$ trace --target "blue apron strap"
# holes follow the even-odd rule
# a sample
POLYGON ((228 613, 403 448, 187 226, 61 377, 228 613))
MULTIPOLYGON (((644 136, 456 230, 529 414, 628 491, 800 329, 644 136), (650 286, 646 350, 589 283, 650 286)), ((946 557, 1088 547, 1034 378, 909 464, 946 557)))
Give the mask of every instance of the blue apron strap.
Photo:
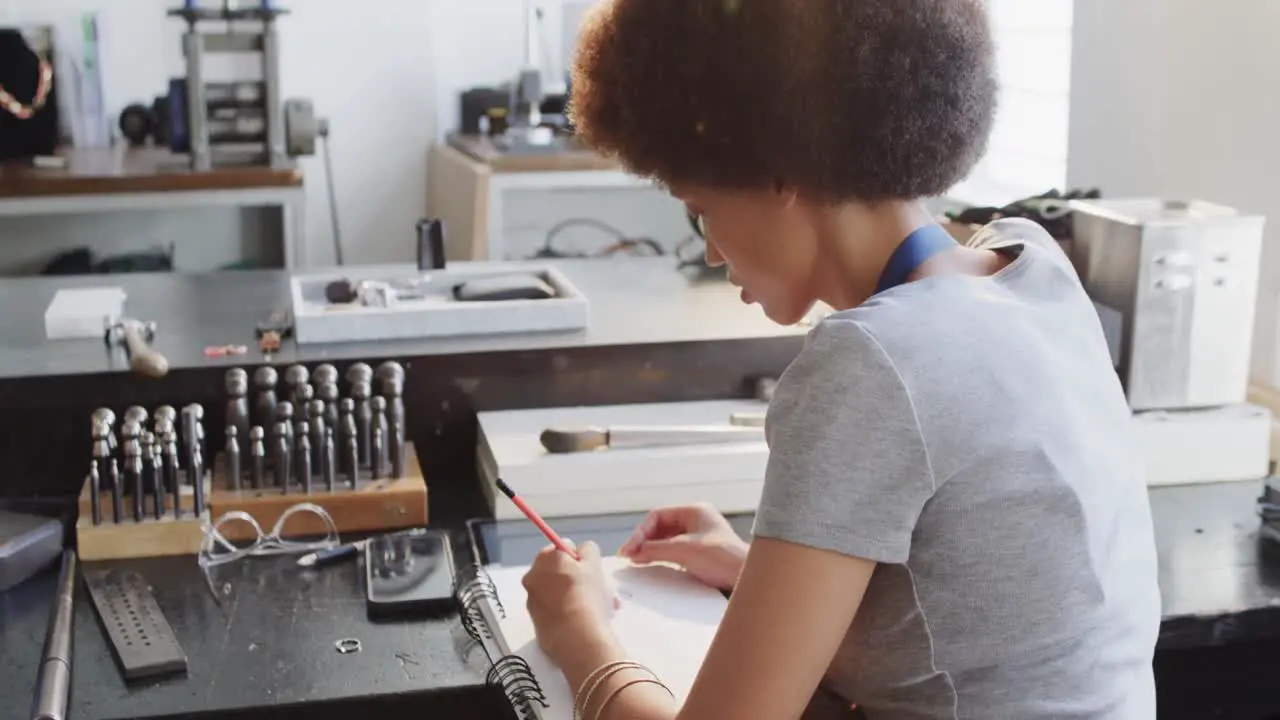
POLYGON ((908 235, 894 251, 881 274, 876 290, 877 294, 907 282, 910 275, 933 256, 950 249, 957 247, 958 243, 944 228, 934 222, 919 228, 908 235))

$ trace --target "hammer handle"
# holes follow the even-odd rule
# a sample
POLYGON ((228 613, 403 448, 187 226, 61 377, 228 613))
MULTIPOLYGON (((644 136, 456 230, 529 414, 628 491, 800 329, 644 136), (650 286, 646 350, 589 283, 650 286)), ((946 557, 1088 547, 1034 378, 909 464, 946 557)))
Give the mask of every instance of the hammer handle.
POLYGON ((631 448, 712 443, 764 441, 764 431, 761 427, 708 425, 666 426, 656 425, 654 426, 612 426, 608 428, 610 448, 631 448))
POLYGON ((139 325, 130 321, 123 324, 123 333, 130 357, 130 366, 135 373, 148 377, 158 378, 166 375, 169 368, 167 358, 152 349, 143 337, 139 325))

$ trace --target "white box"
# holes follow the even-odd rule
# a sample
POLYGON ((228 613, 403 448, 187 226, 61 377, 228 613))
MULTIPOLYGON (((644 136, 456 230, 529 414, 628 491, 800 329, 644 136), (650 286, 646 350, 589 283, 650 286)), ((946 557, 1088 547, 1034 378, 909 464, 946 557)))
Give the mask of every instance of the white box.
POLYGON ((375 341, 432 337, 580 330, 588 326, 589 300, 561 271, 547 263, 457 263, 443 270, 420 273, 415 269, 407 273, 404 267, 351 267, 324 273, 295 275, 290 280, 295 338, 299 344, 375 341), (325 287, 335 280, 402 280, 407 279, 430 279, 429 287, 438 288, 424 301, 402 301, 388 308, 366 307, 362 305, 330 306, 325 300, 325 287), (555 290, 555 297, 535 300, 455 301, 451 293, 454 286, 464 281, 512 274, 528 274, 538 276, 555 290))
POLYGON ((94 287, 88 288, 60 289, 56 291, 44 314, 46 334, 47 339, 81 339, 102 338, 108 324, 118 322, 122 316, 127 295, 121 287, 94 287))
POLYGON ((679 403, 660 403, 480 412, 477 456, 480 478, 496 518, 503 519, 523 517, 513 503, 496 491, 493 480, 500 476, 539 513, 549 517, 647 511, 653 507, 707 501, 725 513, 755 511, 760 498, 769 450, 764 441, 743 441, 646 448, 605 449, 578 453, 552 454, 543 449, 538 436, 550 426, 669 425, 727 425, 733 412, 764 412, 767 404, 752 399, 679 403))
MULTIPOLYGON (((660 506, 707 501, 725 513, 755 512, 760 498, 769 450, 764 442, 714 443, 653 448, 610 449, 568 454, 551 454, 540 445, 539 434, 550 426, 668 425, 725 424, 733 412, 763 412, 768 405, 753 399, 683 403, 664 403, 486 412, 479 413, 478 469, 483 489, 496 519, 522 518, 517 508, 497 491, 493 481, 501 476, 543 516, 565 516, 641 512, 660 506)), ((1245 404, 1205 410, 1143 412, 1133 414, 1135 437, 1149 487, 1260 479, 1269 475, 1271 414, 1266 408, 1245 404)))

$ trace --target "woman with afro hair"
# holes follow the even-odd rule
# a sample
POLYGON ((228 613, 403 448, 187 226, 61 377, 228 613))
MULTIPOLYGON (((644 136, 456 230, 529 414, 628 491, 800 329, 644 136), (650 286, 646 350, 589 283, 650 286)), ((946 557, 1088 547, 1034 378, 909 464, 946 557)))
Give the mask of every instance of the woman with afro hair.
POLYGON ((573 69, 571 115, 582 140, 636 173, 656 180, 683 202, 705 236, 708 262, 725 265, 743 297, 780 324, 797 323, 819 299, 836 310, 812 329, 801 352, 779 381, 768 415, 769 462, 750 544, 709 507, 662 508, 652 512, 620 551, 637 563, 668 562, 732 594, 721 625, 687 698, 673 699, 649 670, 631 663, 608 626, 611 604, 595 544, 583 543, 577 555, 543 550, 524 579, 541 647, 563 670, 587 720, 772 720, 849 715, 854 704, 872 720, 965 718, 1150 720, 1155 717, 1152 659, 1161 614, 1150 513, 1128 407, 1095 312, 1067 258, 1042 228, 1025 220, 999 220, 958 244, 920 204, 963 180, 984 153, 997 91, 990 24, 982 0, 604 0, 586 19, 573 69))

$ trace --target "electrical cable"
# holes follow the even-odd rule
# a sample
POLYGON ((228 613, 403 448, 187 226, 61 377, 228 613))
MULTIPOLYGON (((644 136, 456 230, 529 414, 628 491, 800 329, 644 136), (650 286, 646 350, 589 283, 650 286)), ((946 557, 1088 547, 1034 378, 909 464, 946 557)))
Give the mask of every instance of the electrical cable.
POLYGON ((592 258, 607 257, 623 252, 634 254, 654 256, 663 256, 669 254, 662 246, 651 238, 643 237, 633 238, 614 226, 597 219, 583 217, 567 219, 556 224, 547 232, 543 247, 532 255, 530 259, 567 258, 592 258), (609 236, 613 241, 591 252, 569 252, 555 248, 555 241, 563 232, 575 227, 591 228, 609 236))
POLYGON ((606 257, 625 251, 632 255, 653 256, 661 256, 666 254, 665 250, 655 241, 650 238, 627 238, 600 249, 588 256, 591 257, 606 257), (635 252, 643 247, 647 252, 635 252))
POLYGON ((340 226, 337 200, 331 156, 329 134, 329 124, 327 119, 319 119, 318 124, 318 134, 322 141, 322 149, 327 191, 331 222, 332 238, 336 266, 344 266, 344 257, 340 226))

